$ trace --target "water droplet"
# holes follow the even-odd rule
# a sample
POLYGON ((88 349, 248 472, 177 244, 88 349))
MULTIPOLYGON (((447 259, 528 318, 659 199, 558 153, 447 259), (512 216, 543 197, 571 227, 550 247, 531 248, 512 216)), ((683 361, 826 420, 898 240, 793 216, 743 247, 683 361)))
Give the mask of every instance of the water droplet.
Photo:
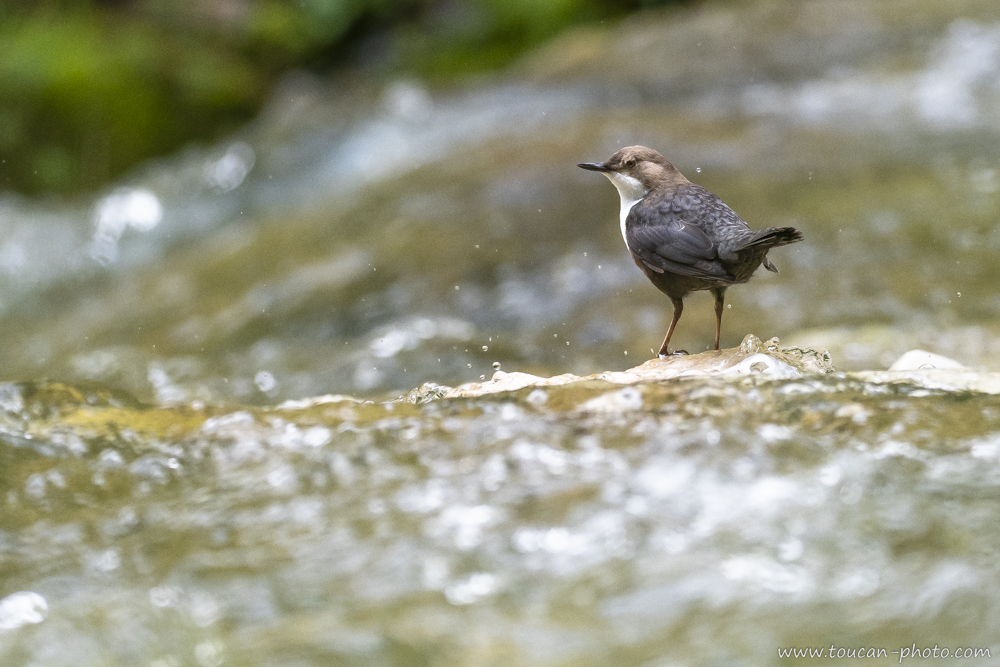
POLYGON ((468 366, 466 367, 471 368, 472 364, 470 363, 466 365, 468 366))
POLYGON ((487 345, 483 345, 482 347, 482 351, 484 352, 488 351, 488 347, 487 345))
POLYGON ((961 295, 962 297, 961 292, 957 292, 957 295, 960 299, 961 295))
POLYGON ((480 380, 485 380, 485 375, 480 375, 480 380))
POLYGON ((495 370, 499 370, 501 367, 501 363, 497 361, 493 362, 492 366, 495 370))
POLYGON ((455 287, 454 285, 454 290, 457 291, 460 289, 458 285, 456 285, 455 287))
POLYGON ((567 346, 571 344, 570 343, 569 341, 566 341, 566 344, 567 346))
POLYGON ((557 333, 553 333, 553 338, 557 338, 558 336, 558 334, 557 333))
POLYGON ((702 169, 701 167, 697 167, 696 170, 697 173, 701 173, 702 169))
POLYGON ((628 350, 624 351, 624 355, 627 356, 628 352, 626 351, 628 350))
POLYGON ((732 305, 733 304, 727 304, 727 308, 731 309, 732 305))
POLYGON ((254 382, 261 391, 266 393, 272 391, 277 387, 278 383, 273 374, 267 371, 259 371, 254 378, 254 382))

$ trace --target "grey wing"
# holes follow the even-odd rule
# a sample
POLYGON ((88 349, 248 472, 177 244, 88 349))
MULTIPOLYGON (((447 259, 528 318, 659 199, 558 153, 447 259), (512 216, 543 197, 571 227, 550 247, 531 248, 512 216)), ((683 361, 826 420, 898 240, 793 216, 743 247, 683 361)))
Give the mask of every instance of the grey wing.
POLYGON ((700 228, 661 208, 649 211, 634 207, 628 216, 626 223, 626 238, 630 251, 650 269, 658 273, 669 272, 686 276, 726 281, 734 278, 720 262, 715 244, 700 228))
POLYGON ((670 202, 671 210, 677 212, 686 220, 698 220, 700 225, 709 227, 713 229, 724 227, 729 233, 741 236, 752 232, 748 224, 734 211, 717 196, 703 187, 691 182, 680 187, 670 202))
POLYGON ((697 221, 697 225, 709 234, 716 241, 716 251, 721 259, 729 262, 738 261, 738 254, 754 237, 755 233, 744 220, 718 197, 706 189, 696 184, 689 183, 679 188, 677 194, 671 199, 671 209, 676 212, 686 221, 697 221))

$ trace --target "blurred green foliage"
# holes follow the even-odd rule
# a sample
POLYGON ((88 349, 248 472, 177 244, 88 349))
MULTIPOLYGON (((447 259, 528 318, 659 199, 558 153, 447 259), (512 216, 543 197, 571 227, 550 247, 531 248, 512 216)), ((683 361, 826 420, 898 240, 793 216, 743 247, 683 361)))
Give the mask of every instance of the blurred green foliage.
POLYGON ((70 193, 97 187, 144 159, 171 151, 187 142, 212 139, 246 121, 258 109, 274 79, 289 68, 304 67, 321 72, 347 63, 379 73, 406 74, 441 80, 505 65, 516 55, 570 24, 618 17, 645 4, 663 4, 665 0, 0 0, 0 189, 29 193, 70 193))

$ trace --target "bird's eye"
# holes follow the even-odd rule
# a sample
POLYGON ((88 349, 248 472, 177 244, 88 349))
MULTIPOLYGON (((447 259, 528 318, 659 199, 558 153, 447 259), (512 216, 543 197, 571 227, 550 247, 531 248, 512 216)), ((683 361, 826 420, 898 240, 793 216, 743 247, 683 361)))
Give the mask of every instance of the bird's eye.
POLYGON ((636 162, 634 159, 630 159, 626 160, 625 165, 628 169, 635 166, 636 162))

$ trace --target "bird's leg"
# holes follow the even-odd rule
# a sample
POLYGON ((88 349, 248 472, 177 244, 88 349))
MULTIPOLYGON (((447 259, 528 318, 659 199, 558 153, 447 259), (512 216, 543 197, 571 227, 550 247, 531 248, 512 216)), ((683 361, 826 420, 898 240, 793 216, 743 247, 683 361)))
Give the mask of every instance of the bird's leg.
POLYGON ((715 304, 715 310, 717 321, 716 334, 714 347, 715 351, 720 349, 721 325, 722 316, 724 305, 725 288, 713 289, 712 291, 716 299, 715 304))
MULTIPOLYGON (((683 302, 681 298, 670 297, 673 305, 673 316, 663 343, 659 351, 658 356, 662 358, 671 354, 668 350, 669 342, 676 325, 681 316, 683 309, 683 302)), ((687 352, 682 350, 677 350, 672 354, 687 354, 687 352)))

